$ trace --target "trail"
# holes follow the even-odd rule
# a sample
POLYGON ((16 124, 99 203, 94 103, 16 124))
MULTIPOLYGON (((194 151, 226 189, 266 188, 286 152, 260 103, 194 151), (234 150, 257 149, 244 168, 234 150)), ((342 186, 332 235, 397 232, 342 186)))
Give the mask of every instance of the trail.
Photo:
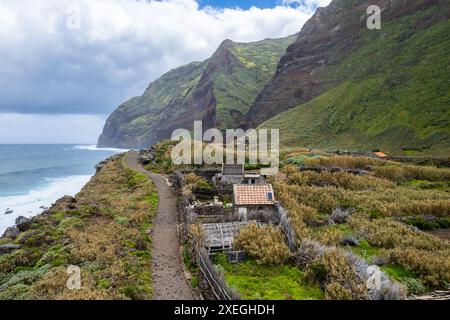
POLYGON ((152 180, 158 189, 159 199, 159 203, 158 210, 154 225, 152 240, 152 263, 153 297, 154 300, 193 300, 194 298, 190 287, 184 275, 183 262, 181 258, 177 228, 178 223, 177 202, 176 196, 172 190, 168 185, 164 176, 148 171, 138 164, 137 157, 137 152, 130 151, 127 157, 127 164, 129 167, 145 174, 152 180))

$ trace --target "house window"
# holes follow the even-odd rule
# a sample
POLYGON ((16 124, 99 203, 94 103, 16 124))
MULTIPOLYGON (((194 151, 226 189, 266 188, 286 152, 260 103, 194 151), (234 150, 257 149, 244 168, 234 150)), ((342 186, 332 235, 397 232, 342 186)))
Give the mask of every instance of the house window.
POLYGON ((272 192, 268 192, 267 194, 267 198, 269 201, 273 201, 273 193, 272 192))

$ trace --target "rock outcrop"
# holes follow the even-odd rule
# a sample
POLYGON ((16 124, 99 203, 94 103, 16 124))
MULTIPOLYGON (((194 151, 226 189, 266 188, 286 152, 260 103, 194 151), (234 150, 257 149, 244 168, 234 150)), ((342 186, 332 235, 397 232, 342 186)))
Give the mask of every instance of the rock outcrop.
POLYGON ((253 43, 237 43, 226 39, 211 57, 203 62, 195 62, 170 71, 157 80, 151 83, 143 95, 132 99, 120 106, 108 119, 98 143, 99 147, 145 148, 161 140, 170 138, 173 130, 180 128, 192 129, 194 121, 203 121, 203 129, 217 127, 222 129, 233 128, 238 125, 243 114, 247 111, 261 89, 275 72, 277 63, 285 51, 287 46, 294 41, 296 37, 293 36, 281 39, 269 39, 253 43))

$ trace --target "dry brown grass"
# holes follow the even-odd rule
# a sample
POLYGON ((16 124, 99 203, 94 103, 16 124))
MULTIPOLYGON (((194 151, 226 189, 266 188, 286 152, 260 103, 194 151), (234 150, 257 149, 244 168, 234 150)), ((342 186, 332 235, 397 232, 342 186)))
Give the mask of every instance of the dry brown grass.
POLYGON ((306 271, 306 275, 309 279, 318 283, 325 289, 326 298, 330 300, 354 300, 367 299, 367 293, 366 284, 364 280, 357 276, 357 273, 355 267, 349 264, 344 252, 339 249, 326 251, 307 266, 306 271))
POLYGON ((442 287, 450 282, 450 244, 446 241, 424 232, 414 230, 398 222, 388 219, 371 220, 362 215, 354 215, 349 220, 349 224, 363 237, 372 245, 381 248, 385 249, 384 254, 390 258, 391 262, 402 266, 419 274, 428 285, 434 287, 442 287))
MULTIPOLYGON (((330 186, 333 187, 351 190, 376 190, 389 188, 391 189, 396 187, 395 183, 382 179, 368 175, 364 176, 359 176, 344 172, 333 173, 328 171, 324 171, 319 173, 311 171, 306 171, 304 172, 297 172, 287 175, 287 179, 288 183, 296 185, 326 187, 330 186)), ((287 170, 291 171, 288 167, 287 170)))
POLYGON ((50 214, 41 216, 37 219, 30 230, 24 233, 19 240, 23 243, 23 258, 19 261, 14 255, 2 256, 6 267, 12 267, 10 277, 0 279, 6 285, 0 293, 2 298, 11 299, 150 299, 152 295, 151 280, 151 243, 147 233, 151 228, 151 223, 157 207, 157 193, 155 188, 147 177, 127 168, 120 158, 108 163, 83 189, 77 196, 76 208, 58 208, 50 209, 50 214), (66 288, 67 275, 65 271, 68 265, 78 265, 82 271, 82 288, 78 290, 70 290, 66 288), (24 274, 19 269, 23 266, 33 269, 24 274), (18 284, 27 286, 27 290, 18 290, 18 284), (5 264, 9 261, 14 264, 5 264))
POLYGON ((333 156, 329 157, 323 157, 309 158, 305 160, 305 166, 316 166, 333 167, 337 167, 351 169, 364 169, 368 168, 372 166, 385 166, 388 162, 381 160, 362 156, 358 157, 348 156, 333 156))
POLYGON ((254 257, 258 263, 273 265, 283 264, 290 258, 291 254, 285 242, 285 238, 282 230, 271 225, 259 226, 255 222, 241 229, 239 233, 234 240, 233 247, 239 250, 244 250, 254 257))
POLYGON ((409 227, 404 225, 399 222, 389 219, 381 219, 371 220, 365 216, 360 214, 355 214, 349 218, 348 223, 353 228, 371 244, 378 247, 387 248, 412 248, 432 251, 439 250, 450 249, 450 243, 424 232, 414 230, 409 227))
POLYGON ((398 187, 394 189, 382 189, 375 192, 340 190, 335 193, 340 202, 345 205, 357 208, 361 211, 372 212, 376 212, 384 216, 389 217, 409 215, 432 215, 442 217, 450 215, 450 194, 442 191, 428 190, 417 190, 410 188, 402 187, 398 187))
MULTIPOLYGON (((402 216, 425 216, 446 217, 450 216, 450 193, 444 190, 434 189, 417 189, 404 183, 412 179, 444 182, 449 179, 449 170, 409 165, 361 157, 323 157, 319 158, 306 158, 305 165, 359 169, 369 169, 369 175, 360 176, 347 173, 315 172, 299 172, 298 168, 293 166, 284 167, 281 174, 273 178, 272 182, 278 199, 287 210, 300 241, 310 238, 329 246, 338 246, 343 233, 335 229, 318 227, 313 233, 310 228, 311 224, 325 218, 323 214, 329 214, 337 207, 346 208, 356 213, 349 219, 347 228, 366 240, 376 254, 386 257, 391 264, 397 265, 418 275, 423 282, 431 288, 445 288, 450 282, 450 244, 434 236, 415 230, 391 218, 402 216), (371 220, 368 216, 379 219, 371 220)), ((332 279, 322 280, 323 287, 326 291, 327 298, 338 299, 361 297, 358 282, 348 286, 336 276, 336 280, 332 279)), ((338 254, 332 258, 336 261, 319 261, 307 267, 312 273, 329 275, 330 267, 324 265, 336 263, 335 269, 344 278, 351 273, 343 260, 338 254)))
POLYGON ((393 181, 398 183, 402 183, 414 179, 420 180, 435 181, 446 181, 450 180, 450 169, 430 167, 413 165, 397 165, 383 166, 377 166, 373 168, 375 176, 393 181))
POLYGON ((392 262, 405 267, 419 274, 427 285, 432 288, 446 288, 450 282, 450 249, 430 252, 430 251, 411 248, 396 248, 387 251, 387 254, 392 262))

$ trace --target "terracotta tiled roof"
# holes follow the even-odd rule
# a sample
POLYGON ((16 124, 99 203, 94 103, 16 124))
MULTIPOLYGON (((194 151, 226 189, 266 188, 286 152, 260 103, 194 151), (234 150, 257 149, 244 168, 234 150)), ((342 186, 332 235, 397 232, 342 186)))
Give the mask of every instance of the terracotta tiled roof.
POLYGON ((389 156, 382 152, 375 152, 374 154, 379 157, 381 158, 385 158, 389 156))
POLYGON ((275 199, 271 183, 264 185, 233 185, 234 193, 234 201, 236 205, 270 205, 274 204, 275 199))

